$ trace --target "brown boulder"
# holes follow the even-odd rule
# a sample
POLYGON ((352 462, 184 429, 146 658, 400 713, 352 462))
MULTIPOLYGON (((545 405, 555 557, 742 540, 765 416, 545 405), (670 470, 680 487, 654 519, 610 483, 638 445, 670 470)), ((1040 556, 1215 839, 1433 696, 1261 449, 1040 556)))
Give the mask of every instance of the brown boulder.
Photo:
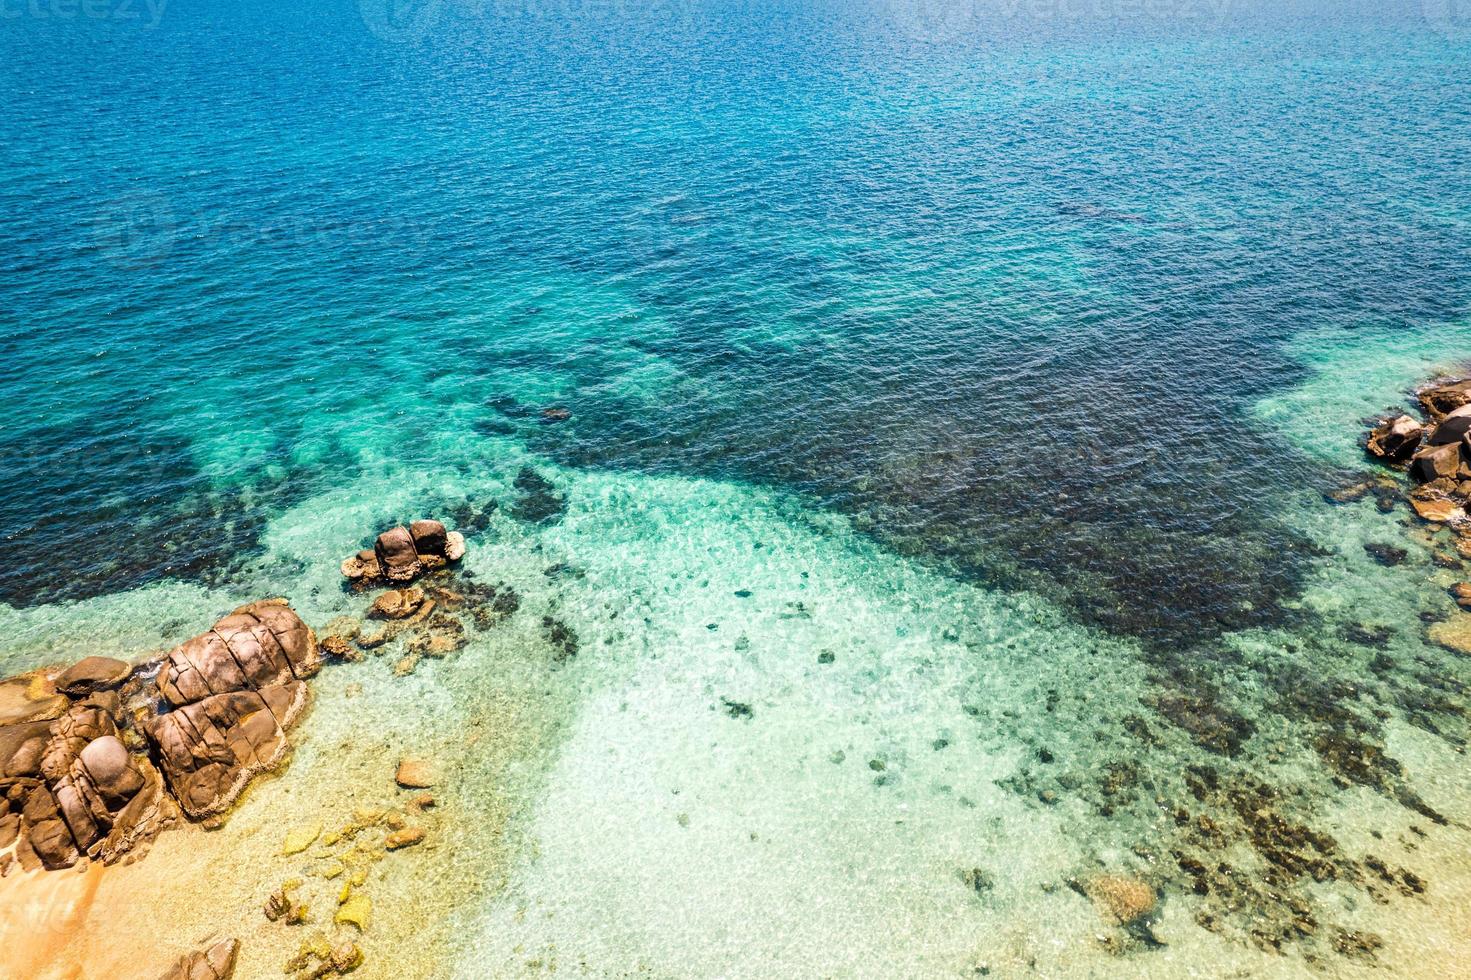
POLYGON ((444 524, 438 520, 422 519, 411 522, 409 528, 416 552, 421 555, 445 556, 448 540, 448 533, 444 524))
POLYGON ((1421 405, 1432 419, 1438 420, 1463 407, 1471 404, 1471 379, 1457 379, 1438 382, 1420 390, 1417 394, 1421 405))
POLYGON ((81 696, 99 689, 115 687, 128 677, 132 667, 126 662, 109 657, 90 656, 69 667, 55 678, 55 687, 61 692, 75 696, 81 696))
POLYGON ((184 955, 160 980, 230 980, 234 975, 239 947, 238 940, 226 939, 206 949, 184 955))
POLYGON ((158 675, 157 686, 164 698, 176 708, 215 695, 278 685, 292 680, 309 678, 320 669, 320 655, 314 634, 284 602, 271 600, 244 606, 218 621, 212 629, 188 640, 171 651, 158 675))
POLYGON ((1461 454, 1459 442, 1450 444, 1428 447, 1417 452, 1411 460, 1410 469, 1410 476, 1420 483, 1428 483, 1437 479, 1455 479, 1461 467, 1461 454))
POLYGON ((1444 445, 1463 442, 1471 428, 1471 413, 1459 411, 1445 419, 1433 428, 1426 440, 1428 446, 1444 445))
POLYGON ((171 791, 189 816, 197 819, 222 812, 232 804, 253 777, 282 761, 289 747, 285 733, 307 703, 309 692, 304 682, 291 681, 253 691, 241 691, 212 696, 162 715, 146 725, 146 732, 158 751, 159 761, 171 791))
POLYGON ((1425 429, 1419 422, 1406 414, 1383 422, 1371 431, 1366 446, 1370 454, 1390 462, 1403 462, 1409 459, 1420 445, 1425 429))
POLYGON ((103 736, 89 743, 79 755, 78 761, 90 782, 104 800, 114 806, 126 802, 143 786, 144 779, 133 765, 129 751, 116 736, 103 736))
POLYGON ((375 543, 375 553, 384 577, 390 581, 399 582, 409 582, 423 572, 423 566, 416 549, 414 539, 408 528, 397 526, 381 533, 375 543))

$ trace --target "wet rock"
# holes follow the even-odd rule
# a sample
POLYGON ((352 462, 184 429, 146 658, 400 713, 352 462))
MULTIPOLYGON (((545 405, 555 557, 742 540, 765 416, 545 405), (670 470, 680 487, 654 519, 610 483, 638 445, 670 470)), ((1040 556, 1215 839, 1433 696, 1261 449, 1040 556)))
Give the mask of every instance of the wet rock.
POLYGON ((217 622, 211 630, 185 641, 169 653, 157 679, 158 690, 171 706, 178 707, 198 702, 210 696, 257 689, 310 678, 320 669, 321 659, 315 635, 283 600, 266 600, 241 607, 217 622))
POLYGON ((426 600, 424 590, 417 588, 388 590, 377 597, 370 608, 368 614, 370 618, 393 620, 403 619, 412 616, 426 600))
POLYGON ((1145 699, 1145 703, 1165 718, 1188 733, 1197 744, 1219 754, 1233 757, 1254 733, 1255 727, 1249 720, 1229 710, 1208 693, 1192 694, 1182 691, 1166 690, 1145 699))
POLYGON ((308 702, 308 688, 300 681, 211 696, 161 716, 144 728, 158 752, 159 760, 173 794, 190 818, 199 819, 221 813, 230 807, 253 778, 282 762, 290 748, 286 733, 308 702))
POLYGON ((57 718, 67 711, 71 703, 70 699, 56 691, 54 685, 41 673, 29 673, 0 681, 0 726, 21 724, 57 718))
POLYGON ((1154 913, 1158 899, 1155 889, 1147 883, 1132 876, 1108 874, 1094 876, 1083 883, 1083 892, 1093 901, 1101 916, 1107 923, 1127 926, 1145 921, 1154 913))
POLYGON ((968 868, 958 872, 961 882, 968 888, 978 894, 985 894, 994 888, 995 882, 991 875, 982 868, 968 868))
POLYGON ((1382 543, 1365 543, 1363 547, 1366 553, 1378 563, 1387 567, 1392 567, 1403 563, 1408 556, 1408 551, 1404 548, 1382 543))
POLYGON ((186 641, 168 655, 156 683, 170 710, 142 726, 155 748, 170 789, 189 816, 196 819, 221 813, 234 802, 251 778, 281 762, 289 747, 285 734, 307 703, 309 692, 304 680, 319 671, 321 659, 315 635, 281 599, 248 604, 220 620, 210 631, 186 641))
POLYGON ((514 487, 522 493, 511 510, 512 516, 527 523, 550 523, 560 519, 567 509, 567 502, 564 496, 557 492, 553 484, 534 469, 528 466, 521 469, 513 482, 514 487))
POLYGON ((347 942, 331 945, 324 939, 304 943, 296 955, 285 964, 285 971, 296 980, 322 980, 327 977, 347 975, 362 965, 365 960, 364 954, 354 942, 347 942))
POLYGON ((1427 635, 1431 642, 1463 656, 1471 656, 1471 614, 1456 614, 1449 619, 1429 625, 1427 635))
POLYGON ((360 932, 366 929, 372 906, 369 897, 361 892, 351 892, 348 898, 340 904, 334 916, 334 922, 338 924, 350 924, 357 928, 360 932))
POLYGON ((131 674, 131 666, 123 661, 106 657, 92 656, 83 659, 65 670, 55 678, 55 689, 65 694, 77 697, 83 696, 95 690, 116 687, 131 674))
POLYGON ((542 620, 543 632, 547 640, 554 648, 554 661, 560 663, 577 655, 580 644, 577 634, 566 624, 550 616, 544 616, 542 620))
POLYGON ((1377 951, 1383 946, 1383 939, 1376 934, 1355 931, 1337 930, 1333 942, 1335 951, 1346 957, 1373 960, 1377 951))
POLYGON ((1372 430, 1368 438, 1366 447, 1369 453, 1387 462, 1406 462, 1419 447, 1425 432, 1425 427, 1408 415, 1401 415, 1383 422, 1372 430))
POLYGON ((1449 591, 1451 595, 1462 608, 1471 608, 1471 583, 1465 582, 1455 584, 1449 591))
POLYGON ((437 778, 433 765, 426 760, 410 758, 406 758, 400 762, 395 775, 395 781, 400 787, 421 789, 432 787, 435 783, 437 778))
POLYGON ((205 949, 188 954, 181 958, 171 970, 163 976, 162 980, 230 980, 234 975, 239 947, 238 940, 228 938, 205 949))
POLYGON ((1454 412, 1433 428, 1426 440, 1426 446, 1439 446, 1463 443, 1471 429, 1471 413, 1464 409, 1471 409, 1471 404, 1462 409, 1454 412))
POLYGON ((749 720, 754 717, 753 707, 749 704, 722 697, 722 703, 728 716, 735 719, 749 720))
POLYGON ((1431 419, 1438 420, 1461 408, 1471 404, 1471 379, 1452 379, 1439 381, 1428 386, 1417 392, 1419 402, 1431 419))
POLYGON ((1444 523, 1456 521, 1467 516, 1464 508, 1457 502, 1445 497, 1423 497, 1411 494, 1410 501, 1411 507, 1421 519, 1434 523, 1444 523))
POLYGON ((1424 484, 1440 479, 1455 480, 1462 470, 1462 454, 1459 442, 1451 444, 1424 448, 1415 454, 1410 463, 1410 475, 1416 482, 1424 484))
POLYGON ((16 838, 16 853, 23 868, 65 868, 86 855, 107 863, 148 842, 177 817, 177 810, 163 792, 162 779, 146 757, 134 757, 119 736, 120 705, 115 692, 100 692, 72 705, 58 718, 0 727, 0 816, 8 816, 6 834, 16 838))
POLYGON ((321 836, 322 826, 320 822, 310 824, 297 827, 288 832, 284 840, 282 850, 283 855, 292 855, 304 851, 314 843, 321 836))
POLYGON ((392 851, 419 844, 425 839, 425 830, 421 827, 414 826, 396 830, 385 836, 384 845, 386 849, 392 851))

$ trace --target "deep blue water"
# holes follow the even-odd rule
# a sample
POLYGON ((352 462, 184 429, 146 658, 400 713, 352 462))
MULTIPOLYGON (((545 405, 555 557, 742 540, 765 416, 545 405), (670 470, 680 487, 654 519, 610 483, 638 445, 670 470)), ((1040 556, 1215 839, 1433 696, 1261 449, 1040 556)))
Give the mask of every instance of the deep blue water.
POLYGON ((368 459, 432 460, 438 431, 519 432, 537 449, 570 464, 708 474, 791 487, 853 515, 883 541, 979 580, 1052 592, 1086 620, 1170 643, 1282 616, 1311 554, 1276 517, 1294 487, 1332 479, 1246 420, 1250 404, 1300 379, 1284 344, 1322 327, 1417 329, 1461 317, 1471 292, 1471 87, 1467 25, 1433 5, 1371 11, 1338 7, 1043 5, 575 3, 269 6, 175 1, 159 11, 111 6, 65 20, 48 6, 8 6, 0 37, 7 108, 0 129, 0 340, 6 360, 0 599, 21 605, 115 591, 164 575, 221 576, 282 507, 331 485, 368 459), (571 423, 545 426, 536 411, 553 403, 573 409, 571 423))

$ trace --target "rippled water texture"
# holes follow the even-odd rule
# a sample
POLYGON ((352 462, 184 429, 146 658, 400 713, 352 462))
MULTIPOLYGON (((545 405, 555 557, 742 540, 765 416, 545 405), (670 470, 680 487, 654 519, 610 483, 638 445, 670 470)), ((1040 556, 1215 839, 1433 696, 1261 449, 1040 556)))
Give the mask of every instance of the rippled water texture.
MULTIPOLYGON (((103 646, 134 655, 186 637, 232 601, 282 591, 317 622, 356 609, 336 588, 335 563, 385 521, 435 513, 468 526, 475 567, 525 593, 526 624, 471 643, 472 672, 436 664, 427 684, 457 722, 484 718, 494 685, 520 727, 504 757, 459 755, 466 806, 506 830, 493 855, 469 833, 448 851, 486 877, 461 895, 449 961, 507 976, 572 946, 589 972, 723 975, 741 949, 752 975, 910 975, 1032 963, 1060 975, 1108 969, 1178 975, 1192 954, 1230 970, 1356 960, 1334 933, 1392 922, 1369 853, 1396 840, 1395 868, 1455 851, 1471 805, 1464 769, 1465 662, 1421 639, 1421 617, 1449 614, 1429 549, 1370 499, 1339 507, 1324 497, 1365 466, 1355 443, 1363 417, 1403 402, 1410 385, 1471 359, 1471 20, 1435 3, 1343 12, 1330 5, 935 5, 916 2, 578 4, 242 4, 172 2, 157 17, 22 15, 0 21, 0 257, 2 623, 0 665, 14 670, 103 646), (1133 965, 1069 958, 1097 926, 1066 882, 1094 867, 1146 868, 1173 905, 1155 934, 1121 939, 1133 965), (543 613, 584 637, 575 668, 537 661, 543 613), (776 942, 747 902, 763 892, 780 899, 769 923, 799 933, 802 950, 776 942), (513 482, 527 464, 552 480, 550 507, 513 482), (953 910, 974 862, 1000 878, 953 910), (1383 568, 1364 549, 1388 542, 1411 549, 1407 564, 1383 568), (731 916, 681 919, 688 894, 731 916), (723 699, 754 707, 748 722, 722 713, 723 699)), ((396 717, 405 694, 376 662, 362 717, 396 717)), ((305 737, 366 737, 337 713, 338 682, 305 737)), ((1456 886, 1432 880, 1426 916, 1454 915, 1456 886)), ((1402 972, 1415 943, 1378 954, 1402 972)), ((263 814, 292 811, 263 791, 263 814)))

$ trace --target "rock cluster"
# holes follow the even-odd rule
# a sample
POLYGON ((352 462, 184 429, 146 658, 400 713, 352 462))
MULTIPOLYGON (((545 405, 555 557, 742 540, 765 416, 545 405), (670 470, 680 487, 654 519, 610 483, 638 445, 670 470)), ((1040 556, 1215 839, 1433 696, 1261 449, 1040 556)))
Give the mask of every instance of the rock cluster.
POLYGON ((381 583, 405 584, 413 581, 425 573, 459 560, 466 552, 463 535, 448 530, 438 520, 415 520, 408 527, 396 526, 379 534, 372 549, 361 551, 343 561, 341 567, 343 575, 355 586, 365 587, 381 583))
POLYGON ((267 600, 242 607, 170 652, 164 660, 135 667, 109 658, 89 657, 52 677, 41 671, 0 682, 0 852, 15 846, 0 868, 65 868, 86 857, 110 863, 143 846, 183 814, 196 819, 220 813, 232 803, 254 775, 279 761, 288 749, 285 733, 308 700, 306 681, 321 666, 315 636, 283 600, 267 600))
POLYGON ((40 673, 9 679, 0 698, 0 851, 14 849, 0 861, 0 871, 8 872, 14 862, 26 869, 70 867, 85 855, 108 862, 147 842, 177 818, 178 810, 165 790, 162 776, 146 756, 131 750, 124 737, 138 747, 137 734, 125 731, 121 698, 115 689, 120 661, 110 664, 108 688, 95 690, 76 700, 56 691, 56 681, 40 673))
POLYGON ((1466 520, 1466 505, 1471 499, 1471 379, 1439 382, 1417 393, 1427 420, 1423 422, 1405 414, 1383 420, 1373 427, 1366 441, 1366 449, 1372 455, 1389 465, 1405 464, 1416 486, 1410 495, 1411 506, 1420 517, 1433 522, 1460 525, 1466 520))
MULTIPOLYGON (((1404 465, 1414 486, 1409 493, 1409 504, 1421 519, 1449 530, 1460 558, 1471 558, 1471 379, 1440 380, 1416 393, 1426 418, 1423 423, 1406 414, 1382 420, 1371 429, 1365 444, 1368 452, 1388 465, 1404 465)), ((1426 633, 1430 641, 1462 655, 1471 655, 1471 615, 1457 611, 1450 618, 1431 623, 1426 633)), ((1459 583, 1450 590, 1461 609, 1471 608, 1471 583, 1459 583)), ((1460 567, 1456 555, 1438 553, 1433 557, 1440 567, 1460 567)))

